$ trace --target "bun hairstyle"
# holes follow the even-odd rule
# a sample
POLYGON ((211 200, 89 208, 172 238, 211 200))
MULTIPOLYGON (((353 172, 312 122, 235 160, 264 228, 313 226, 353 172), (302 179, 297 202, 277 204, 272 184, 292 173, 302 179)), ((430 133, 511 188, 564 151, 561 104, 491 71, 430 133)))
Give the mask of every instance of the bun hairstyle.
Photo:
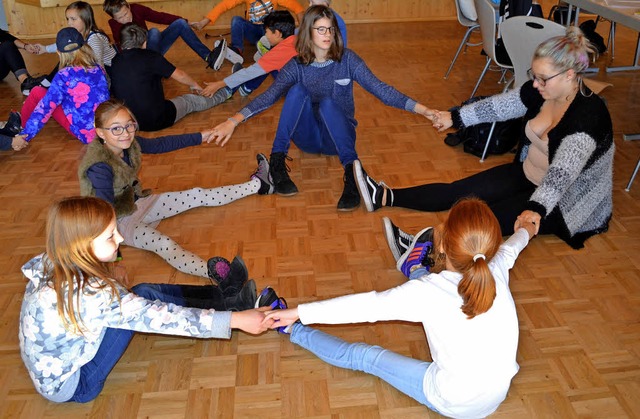
POLYGON ((476 198, 462 199, 452 207, 446 221, 437 228, 435 236, 436 248, 443 251, 452 267, 464 276, 458 286, 458 292, 463 300, 462 310, 470 319, 489 310, 492 305, 496 295, 496 288, 493 276, 489 269, 488 264, 498 250, 502 242, 502 233, 497 219, 487 204, 476 198))
POLYGON ((566 71, 572 69, 577 73, 581 73, 589 67, 589 54, 597 54, 596 50, 579 28, 574 26, 568 27, 564 36, 559 36, 548 39, 539 45, 534 54, 533 59, 546 58, 550 58, 556 68, 560 71, 566 71))

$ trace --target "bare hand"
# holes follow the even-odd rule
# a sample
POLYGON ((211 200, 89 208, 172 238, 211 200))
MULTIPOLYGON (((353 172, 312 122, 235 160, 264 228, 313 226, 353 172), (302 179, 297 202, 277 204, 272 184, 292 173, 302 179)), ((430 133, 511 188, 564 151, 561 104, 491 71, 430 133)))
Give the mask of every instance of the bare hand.
POLYGON ((29 143, 25 140, 26 136, 26 134, 20 135, 21 134, 14 136, 12 140, 12 147, 15 151, 19 151, 27 147, 29 143))
POLYGON ((271 324, 270 322, 265 322, 265 312, 257 309, 251 309, 243 311, 231 313, 231 328, 239 329, 251 334, 259 334, 269 329, 271 324))
POLYGON ((442 132, 452 127, 453 123, 451 113, 447 111, 442 111, 432 110, 432 115, 431 119, 433 123, 433 127, 437 129, 439 133, 442 132))
POLYGON ((207 97, 212 97, 216 92, 222 88, 223 88, 227 85, 222 81, 216 81, 218 82, 214 82, 208 83, 206 82, 204 83, 206 87, 200 92, 201 95, 207 97))
POLYGON ((419 103, 417 103, 414 108, 414 112, 423 116, 431 120, 432 120, 433 115, 436 111, 425 106, 419 103))
POLYGON ((203 29, 206 25, 210 23, 210 21, 208 18, 204 18, 203 20, 195 22, 191 22, 190 25, 194 30, 198 31, 203 29))
POLYGON ((288 326, 292 324, 299 319, 298 310, 297 308, 289 308, 291 309, 277 310, 267 311, 266 313, 265 320, 272 320, 273 322, 271 326, 270 325, 271 329, 283 326, 288 326))
POLYGON ((228 141, 231 137, 235 129, 235 125, 230 121, 225 121, 214 128, 213 133, 215 140, 215 144, 223 147, 228 141))
POLYGON ((127 273, 126 266, 120 262, 116 263, 115 263, 114 267, 113 274, 116 280, 117 280, 126 287, 129 288, 130 284, 130 280, 127 273))
POLYGON ((38 54, 38 55, 46 53, 46 48, 44 45, 40 44, 31 44, 31 45, 35 50, 34 54, 38 54))
POLYGON ((24 47, 25 51, 26 51, 31 54, 38 54, 39 50, 37 46, 32 44, 25 44, 24 47))
POLYGON ((214 138, 214 133, 213 135, 214 130, 213 129, 209 129, 201 132, 202 138, 202 142, 205 143, 211 143, 211 142, 214 138))
POLYGON ((191 93, 201 95, 203 90, 203 89, 200 85, 196 83, 195 85, 190 86, 190 89, 191 93))
POLYGON ((514 225, 514 230, 521 227, 527 229, 529 232, 530 238, 538 234, 540 226, 541 218, 540 214, 529 210, 525 210, 518 216, 514 225), (532 227, 533 233, 528 229, 532 227))

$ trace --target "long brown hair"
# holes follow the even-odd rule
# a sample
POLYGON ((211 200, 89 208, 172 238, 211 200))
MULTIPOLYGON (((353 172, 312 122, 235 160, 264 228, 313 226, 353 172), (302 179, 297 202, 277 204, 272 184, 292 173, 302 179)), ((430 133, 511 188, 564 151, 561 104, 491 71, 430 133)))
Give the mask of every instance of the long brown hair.
POLYGON ((442 249, 452 267, 464 276, 458 286, 458 292, 463 300, 462 310, 470 319, 487 311, 491 308, 496 295, 496 288, 493 276, 489 268, 488 263, 498 250, 502 242, 502 235, 498 220, 485 202, 475 198, 469 198, 460 201, 451 208, 447 220, 436 229, 435 239, 436 249, 442 249))
POLYGON ((115 218, 115 213, 109 202, 93 197, 70 197, 62 200, 52 205, 49 211, 46 226, 46 257, 51 268, 46 274, 48 283, 56 291, 58 314, 65 328, 76 333, 82 333, 81 320, 79 313, 81 298, 87 287, 98 288, 110 287, 112 296, 119 298, 115 285, 116 281, 112 279, 112 264, 99 261, 96 257, 91 246, 92 241, 103 232, 115 218))
POLYGON ((310 6, 305 12, 299 30, 296 42, 296 49, 298 52, 298 59, 300 63, 307 65, 311 64, 315 59, 313 39, 313 27, 318 19, 325 18, 329 19, 333 28, 333 41, 326 57, 328 59, 336 61, 340 61, 344 51, 344 43, 334 13, 330 8, 320 5, 310 6))
POLYGON ((92 49, 88 44, 84 44, 81 48, 70 52, 62 52, 58 51, 60 62, 59 68, 72 67, 82 67, 86 69, 93 67, 98 66, 95 56, 92 49))
POLYGON ((66 7, 65 11, 72 9, 77 10, 79 16, 83 23, 85 27, 85 31, 81 34, 86 40, 91 32, 95 32, 100 33, 108 37, 105 32, 100 29, 96 24, 93 10, 90 4, 84 1, 75 1, 66 7))
POLYGON ((124 103, 122 100, 115 98, 111 98, 99 104, 94 113, 94 124, 96 128, 107 128, 107 124, 109 120, 113 117, 121 110, 126 110, 129 114, 131 118, 134 122, 137 122, 136 118, 128 107, 124 103))

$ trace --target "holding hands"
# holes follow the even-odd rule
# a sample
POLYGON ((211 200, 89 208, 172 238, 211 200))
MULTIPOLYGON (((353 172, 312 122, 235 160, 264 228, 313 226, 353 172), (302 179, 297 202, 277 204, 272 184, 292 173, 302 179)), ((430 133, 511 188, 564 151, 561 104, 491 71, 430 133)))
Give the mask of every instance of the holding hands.
POLYGON ((278 327, 285 327, 291 325, 299 319, 298 310, 297 308, 290 308, 288 309, 267 311, 265 317, 265 323, 269 324, 268 328, 274 329, 278 327))
POLYGON ((433 116, 429 119, 431 119, 433 123, 433 127, 437 129, 439 133, 442 132, 452 127, 453 123, 451 113, 447 111, 443 111, 433 110, 433 116))
POLYGON ((224 122, 216 126, 213 130, 213 137, 215 140, 215 144, 223 147, 228 141, 231 137, 235 129, 240 123, 244 121, 244 116, 241 114, 237 114, 229 118, 224 122))
POLYGON ((212 97, 216 92, 222 88, 223 88, 227 85, 222 81, 215 81, 217 82, 212 82, 210 83, 206 82, 204 83, 206 87, 205 88, 201 90, 200 95, 207 97, 212 97))
POLYGON ((26 136, 26 134, 20 135, 21 134, 14 136, 12 142, 12 147, 15 151, 19 151, 27 147, 29 143, 25 140, 26 136))
POLYGON ((237 312, 231 312, 231 321, 230 325, 232 329, 239 329, 251 334, 260 334, 271 328, 272 328, 274 321, 266 318, 265 313, 269 308, 267 307, 262 307, 257 309, 253 309, 237 312))
POLYGON ((528 231, 530 238, 538 234, 540 226, 541 217, 538 213, 529 210, 525 210, 518 216, 514 225, 514 231, 520 228, 524 228, 528 231))

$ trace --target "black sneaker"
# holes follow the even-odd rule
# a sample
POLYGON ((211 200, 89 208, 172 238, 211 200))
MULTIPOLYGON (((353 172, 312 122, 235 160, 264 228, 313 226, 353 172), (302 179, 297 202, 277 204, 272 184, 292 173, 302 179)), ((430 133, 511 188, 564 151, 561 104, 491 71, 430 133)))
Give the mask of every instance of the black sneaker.
POLYGON ((383 226, 388 245, 396 262, 397 262, 404 253, 409 249, 414 238, 414 236, 401 230, 387 217, 383 217, 383 226))
POLYGON ((359 160, 355 160, 353 164, 353 169, 358 190, 365 204, 367 211, 372 212, 380 208, 385 204, 388 204, 382 202, 386 189, 387 195, 387 201, 390 207, 393 203, 393 191, 383 182, 377 182, 367 175, 359 160))
POLYGON ((242 63, 236 62, 232 65, 232 74, 243 69, 243 67, 242 63))
POLYGON ((227 45, 226 41, 224 38, 221 40, 216 42, 214 49, 207 55, 206 60, 207 64, 207 68, 211 68, 216 71, 219 70, 224 60, 225 56, 226 45, 227 45))
POLYGON ((338 202, 337 207, 338 211, 351 211, 357 208, 360 204, 361 199, 356 184, 354 174, 353 163, 348 163, 344 169, 345 171, 343 179, 344 183, 344 187, 343 192, 338 202))
POLYGON ((225 298, 225 305, 227 311, 240 311, 252 309, 254 308, 257 300, 256 291, 256 285, 253 279, 248 281, 246 281, 240 291, 234 296, 225 298))
POLYGON ((236 295, 241 290, 248 278, 248 270, 243 260, 240 256, 236 256, 230 264, 229 267, 229 271, 225 278, 218 284, 225 297, 236 295))
POLYGON ((12 137, 20 133, 22 129, 21 124, 21 117, 20 113, 15 111, 11 111, 8 119, 5 125, 2 129, 2 132, 4 135, 12 137))
POLYGON ((22 81, 21 86, 21 90, 23 95, 28 96, 32 88, 42 85, 43 87, 47 87, 50 85, 46 79, 46 75, 36 76, 38 77, 26 76, 28 77, 22 81))
MULTIPOLYGON (((255 308, 264 307, 268 307, 272 310, 287 309, 287 304, 285 299, 277 296, 276 292, 270 287, 265 287, 261 292, 257 299, 255 304, 255 308)), ((275 328, 279 333, 290 334, 291 326, 283 326, 275 328)))
POLYGON ((275 189, 269 171, 269 163, 265 155, 259 152, 256 157, 258 164, 256 171, 252 174, 251 179, 256 179, 260 180, 261 184, 258 194, 264 195, 267 194, 273 194, 275 189))
POLYGON ((286 163, 286 160, 293 160, 283 152, 271 153, 270 160, 270 175, 275 188, 275 192, 280 195, 287 196, 291 196, 298 193, 298 189, 294 183, 290 178, 288 173, 290 169, 286 163))

